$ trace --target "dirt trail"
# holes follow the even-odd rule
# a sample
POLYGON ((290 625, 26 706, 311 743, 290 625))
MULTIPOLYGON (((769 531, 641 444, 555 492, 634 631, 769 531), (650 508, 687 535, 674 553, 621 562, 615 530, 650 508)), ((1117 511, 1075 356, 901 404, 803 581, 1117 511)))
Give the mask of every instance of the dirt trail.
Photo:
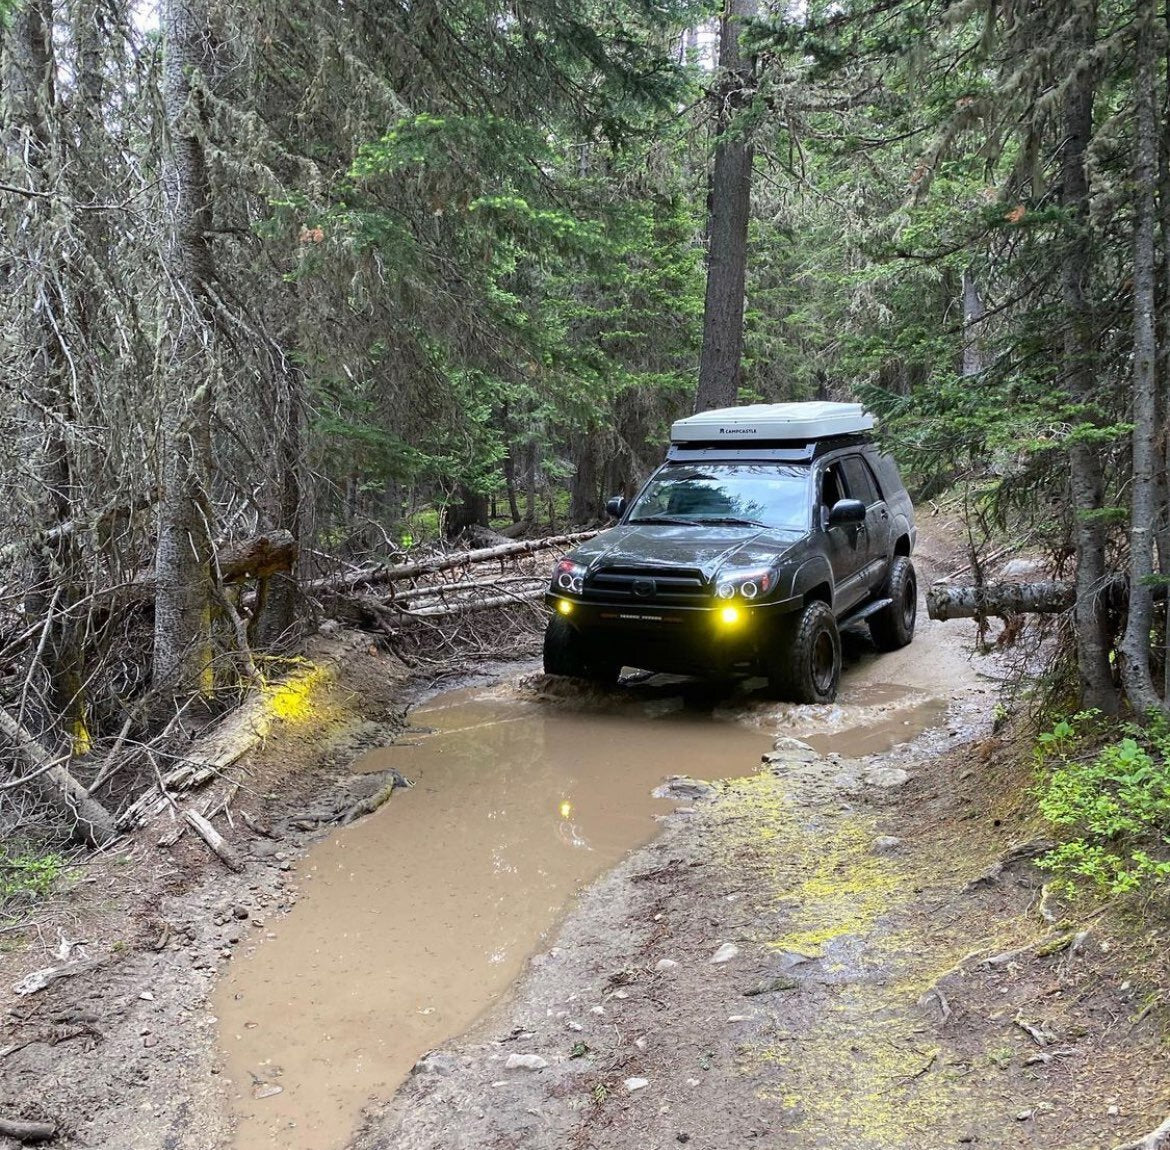
MULTIPOLYGON (((53 901, 26 934, 0 938, 0 1114, 56 1121, 59 1146, 125 1150, 224 1150, 233 1144, 231 1099, 258 1106, 257 1143, 292 1150, 314 1145, 283 1111, 302 1054, 311 1073, 327 1032, 339 1033, 341 1087, 320 1072, 320 1121, 338 1146, 366 1100, 371 1104, 353 1150, 638 1148, 920 1150, 959 1145, 1103 1150, 1156 1126, 1170 1109, 1159 987, 1141 980, 1141 958, 1099 918, 1071 925, 1041 916, 1039 877, 1025 859, 1002 863, 1008 847, 1037 833, 1016 814, 1026 777, 999 763, 984 740, 998 690, 995 665, 968 658, 969 630, 926 623, 908 650, 879 658, 864 639, 849 639, 842 699, 834 708, 776 707, 746 689, 726 698, 657 678, 588 700, 578 687, 500 670, 497 687, 473 692, 451 711, 505 708, 514 722, 476 714, 463 750, 422 766, 395 762, 420 785, 339 837, 303 817, 317 808, 345 809, 370 778, 351 773, 356 758, 400 726, 405 670, 360 636, 345 636, 346 676, 308 723, 286 724, 248 771, 248 806, 272 824, 265 833, 231 830, 249 865, 229 877, 196 841, 181 840, 166 857, 134 840, 88 862, 74 893, 53 901), (500 946, 473 931, 457 944, 436 934, 427 945, 449 965, 441 993, 386 978, 408 942, 389 909, 416 893, 426 907, 484 888, 433 863, 476 819, 503 806, 484 801, 495 773, 515 796, 511 856, 541 880, 523 889, 505 875, 483 920, 507 930, 505 963, 481 962, 500 946), (531 962, 523 957, 577 888, 655 831, 652 784, 668 773, 708 775, 714 787, 679 793, 662 835, 589 887, 531 962), (97 967, 23 1000, 6 991, 31 970, 51 964, 64 937, 97 967), (317 1000, 282 1018, 275 993, 256 1027, 260 998, 233 971, 246 954, 272 987, 317 1000), (534 766, 525 748, 543 739, 589 768, 580 777, 534 766), (637 772, 613 771, 602 729, 638 749, 637 772), (561 869, 575 834, 597 849, 586 870, 561 869), (315 944, 296 916, 306 901, 323 903, 315 944), (386 1027, 380 1009, 403 1002, 415 1026, 386 1027), (434 1042, 397 1094, 379 1109, 417 1051, 434 1042), (757 774, 760 749, 796 736, 808 747, 782 742, 767 770, 757 774), (490 1011, 461 1039, 449 1038, 493 1000, 490 1011), (344 1012, 335 1006, 351 978, 353 995, 344 1012), (504 761, 477 780, 490 754, 504 761), (228 1064, 217 1052, 241 1039, 228 1064)), ((919 561, 925 582, 948 539, 929 521, 919 561)), ((1151 926, 1133 937, 1165 948, 1151 926)))
POLYGON ((663 779, 680 772, 710 780, 736 778, 756 769, 777 728, 800 732, 849 754, 883 752, 937 722, 972 671, 964 657, 930 657, 939 637, 928 628, 921 649, 878 659, 865 635, 849 637, 846 687, 837 707, 777 707, 747 684, 731 693, 664 676, 634 679, 611 693, 527 673, 477 688, 444 692, 412 715, 418 731, 403 743, 370 755, 355 768, 375 772, 394 766, 418 784, 363 823, 338 831, 298 865, 301 901, 273 935, 246 948, 214 996, 238 1124, 236 1150, 260 1150, 275 1143, 289 1150, 340 1150, 368 1098, 388 1097, 424 1051, 462 1033, 522 973, 524 962, 578 891, 652 837, 672 804, 650 796, 663 779))
POLYGON ((976 740, 990 729, 994 694, 954 628, 925 622, 911 649, 878 659, 857 645, 837 708, 779 708, 739 699, 733 710, 778 738, 770 769, 713 787, 710 801, 670 818, 667 833, 585 893, 549 950, 537 957, 510 1003, 490 1014, 464 1042, 428 1054, 391 1104, 371 1117, 354 1150, 523 1150, 783 1147, 787 1150, 921 1150, 962 1145, 1098 1150, 1150 1129, 1164 1117, 1170 1073, 1154 1032, 1136 1025, 1144 998, 1112 963, 1108 935, 1046 920, 1038 912, 1040 880, 1025 858, 1003 862, 1005 849, 1031 831, 993 813, 1005 781, 992 776, 976 740), (927 715, 938 698, 949 700, 944 724, 909 744, 875 753, 874 735, 927 715), (890 682, 904 693, 889 702, 890 682))

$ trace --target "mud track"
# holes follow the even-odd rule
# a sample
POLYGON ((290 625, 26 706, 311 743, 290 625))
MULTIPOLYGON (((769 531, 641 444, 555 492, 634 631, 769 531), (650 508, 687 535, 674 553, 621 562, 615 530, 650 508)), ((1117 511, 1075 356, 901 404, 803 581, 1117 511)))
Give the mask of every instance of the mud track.
MULTIPOLYGON (((729 740, 736 762, 713 772, 683 737, 658 774, 709 774, 711 785, 681 789, 659 837, 587 887, 545 939, 508 996, 483 988, 478 1023, 420 1058, 395 1094, 396 1069, 336 1108, 326 1144, 360 1150, 747 1147, 921 1150, 964 1145, 1106 1150, 1156 1126, 1170 1109, 1159 986, 1166 946, 1154 927, 1133 933, 1105 915, 1079 918, 1045 898, 1027 846, 1042 832, 1025 818, 1028 772, 988 740, 1000 674, 993 660, 970 658, 968 628, 925 622, 910 649, 879 657, 863 637, 849 640, 841 702, 832 708, 776 707, 747 689, 720 699, 662 679, 627 685, 589 707, 702 711, 776 746, 764 768, 729 740)), ((347 674, 307 721, 281 732, 252 766, 246 794, 278 839, 234 831, 249 860, 243 876, 227 876, 196 842, 179 842, 162 868, 152 847, 132 843, 85 866, 73 893, 44 910, 31 932, 1 936, 0 1114, 55 1122, 59 1145, 132 1150, 222 1150, 238 1144, 231 1099, 282 1101, 260 1065, 240 1075, 220 1051, 229 1042, 211 996, 246 954, 275 954, 296 923, 310 859, 336 839, 303 816, 362 792, 353 764, 401 723, 393 705, 409 691, 403 670, 363 641, 347 656, 347 674), (20 976, 47 964, 62 937, 97 967, 25 1000, 7 993, 20 976)), ((530 667, 492 672, 496 687, 532 710, 581 713, 579 689, 531 675, 530 667)), ((919 564, 925 584, 952 548, 944 530, 927 523, 919 564)), ((267 1141, 283 1150, 320 1150, 292 1117, 267 1141)), ((394 798, 393 817, 409 818, 414 792, 394 798)), ((318 1028, 305 1013, 303 1043, 311 1049, 318 1028)), ((304 986, 295 965, 285 970, 291 987, 304 986)), ((339 904, 337 931, 352 928, 339 904)), ((358 1041, 367 1062, 378 1051, 358 1041)))
MULTIPOLYGON (((669 817, 664 835, 585 892, 549 947, 533 959, 511 1002, 491 1013, 467 1039, 426 1055, 390 1105, 371 1115, 353 1150, 519 1150, 783 1147, 787 1150, 931 1150, 947 1146, 1108 1148, 1155 1127, 1168 1109, 1166 1054, 1142 1010, 1153 989, 1126 975, 1131 955, 1103 922, 1059 921, 1031 863, 1037 831, 1019 814, 1027 773, 989 758, 996 664, 964 649, 971 633, 924 621, 911 649, 878 658, 858 641, 837 708, 771 708, 748 699, 729 705, 776 736, 776 750, 763 771, 710 787, 709 797, 669 817), (899 724, 911 732, 934 719, 938 725, 907 744, 885 750, 899 724)), ((918 562, 931 575, 930 551, 918 562)))

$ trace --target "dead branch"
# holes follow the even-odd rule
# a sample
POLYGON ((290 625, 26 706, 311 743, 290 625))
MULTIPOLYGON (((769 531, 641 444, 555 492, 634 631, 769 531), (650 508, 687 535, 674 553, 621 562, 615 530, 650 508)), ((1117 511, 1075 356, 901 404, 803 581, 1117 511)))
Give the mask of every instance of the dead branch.
POLYGON ((55 967, 45 968, 31 973, 14 985, 13 990, 19 997, 39 992, 60 979, 72 977, 85 973, 101 965, 100 960, 77 959, 55 967))
POLYGON ((1148 1134, 1134 1141, 1114 1147, 1113 1150, 1170 1150, 1170 1116, 1159 1127, 1148 1134))
POLYGON ((19 765, 26 773, 23 778, 14 781, 15 785, 26 786, 35 791, 67 820, 90 845, 101 846, 111 841, 117 834, 115 819, 101 803, 91 797, 59 760, 55 761, 46 749, 6 711, 0 709, 0 733, 12 746, 19 765))
POLYGON ((234 849, 211 825, 203 816, 191 809, 183 811, 183 817, 227 868, 236 873, 242 872, 245 866, 234 849))
POLYGON ((8 1137, 24 1143, 31 1143, 49 1141, 55 1137, 57 1130, 56 1124, 47 1122, 0 1118, 0 1136, 8 1137))
POLYGON ((412 579, 496 559, 510 558, 573 545, 594 537, 598 532, 593 530, 530 540, 506 543, 486 548, 438 555, 432 558, 399 565, 367 568, 354 572, 328 576, 306 583, 306 590, 313 591, 352 589, 363 585, 387 583, 412 579))

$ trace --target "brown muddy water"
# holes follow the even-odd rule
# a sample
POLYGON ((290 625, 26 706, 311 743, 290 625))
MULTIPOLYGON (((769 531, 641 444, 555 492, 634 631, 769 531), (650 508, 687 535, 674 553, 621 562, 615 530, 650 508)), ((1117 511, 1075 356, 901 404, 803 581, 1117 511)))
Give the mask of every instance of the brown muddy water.
MULTIPOLYGON (((634 688, 600 699, 544 701, 508 683, 448 692, 412 713, 412 722, 434 731, 370 754, 356 768, 372 772, 394 766, 416 783, 370 817, 316 845, 297 866, 300 902, 253 951, 241 955, 217 990, 216 1008, 238 1124, 236 1150, 334 1150, 346 1144, 367 1101, 388 1098, 424 1052, 463 1032, 508 989, 579 890, 656 834, 656 818, 678 804, 652 798, 649 792, 671 773, 718 780, 753 773, 779 728, 757 710, 690 705, 669 688, 634 688)), ((871 687, 873 727, 840 718, 841 730, 815 738, 819 749, 850 755, 871 753, 911 738, 941 715, 944 703, 906 697, 905 688, 871 687)))

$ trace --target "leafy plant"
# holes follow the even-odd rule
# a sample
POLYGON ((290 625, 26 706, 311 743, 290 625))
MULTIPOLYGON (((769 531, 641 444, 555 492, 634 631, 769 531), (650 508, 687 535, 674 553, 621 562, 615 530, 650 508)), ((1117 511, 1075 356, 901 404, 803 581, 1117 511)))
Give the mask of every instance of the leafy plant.
POLYGON ((1170 857, 1164 857, 1170 842, 1170 720, 1160 714, 1152 716, 1148 725, 1125 724, 1102 746, 1100 717, 1094 712, 1083 712, 1039 735, 1035 757, 1047 772, 1039 793, 1039 808, 1046 819, 1069 837, 1041 860, 1040 864, 1068 882, 1082 881, 1109 893, 1131 893, 1170 879, 1170 857))
POLYGON ((7 847, 1 847, 0 852, 0 907, 21 901, 28 901, 45 897, 65 871, 66 861, 60 854, 11 853, 7 847))

